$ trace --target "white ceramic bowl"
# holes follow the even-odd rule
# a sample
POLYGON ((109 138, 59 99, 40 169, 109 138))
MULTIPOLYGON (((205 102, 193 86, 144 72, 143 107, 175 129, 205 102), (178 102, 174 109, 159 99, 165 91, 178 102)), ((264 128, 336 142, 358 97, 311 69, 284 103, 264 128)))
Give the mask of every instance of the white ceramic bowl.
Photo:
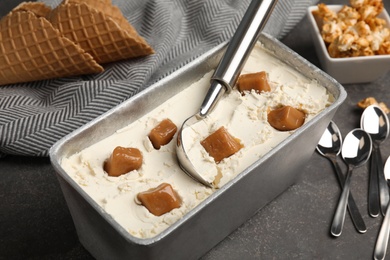
MULTIPOLYGON (((318 6, 312 6, 308 8, 308 16, 310 24, 310 28, 317 55, 320 61, 323 70, 339 82, 343 84, 362 83, 371 82, 377 79, 390 70, 390 55, 380 55, 359 57, 341 58, 334 58, 330 57, 325 44, 320 34, 320 30, 312 13, 313 11, 318 10, 318 6)), ((378 17, 386 20, 388 28, 390 26, 390 19, 386 10, 384 10, 378 17)), ((344 6, 342 5, 327 5, 329 9, 337 12, 344 6)))

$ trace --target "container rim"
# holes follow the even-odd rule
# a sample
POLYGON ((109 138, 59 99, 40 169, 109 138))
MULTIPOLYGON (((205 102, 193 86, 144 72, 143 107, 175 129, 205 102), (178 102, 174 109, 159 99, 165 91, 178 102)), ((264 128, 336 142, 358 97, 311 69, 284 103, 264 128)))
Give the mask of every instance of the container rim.
MULTIPOLYGON (((299 135, 322 118, 330 111, 335 109, 343 103, 347 96, 347 94, 343 86, 330 76, 287 47, 277 39, 266 33, 261 33, 259 40, 272 54, 284 57, 284 55, 292 55, 295 61, 298 65, 306 68, 312 72, 312 77, 322 82, 327 82, 325 88, 332 93, 335 99, 332 103, 312 119, 297 130, 288 138, 280 143, 261 158, 251 165, 222 187, 214 192, 207 198, 162 232, 151 238, 138 238, 133 236, 121 226, 92 199, 64 170, 60 164, 63 157, 59 156, 64 146, 73 138, 83 132, 88 130, 92 126, 103 120, 109 115, 114 114, 124 105, 151 91, 157 86, 163 83, 168 82, 182 73, 183 71, 195 66, 200 63, 199 59, 196 59, 137 94, 93 120, 82 126, 59 140, 50 148, 49 155, 52 166, 55 170, 58 176, 63 179, 74 189, 108 222, 117 230, 122 237, 128 241, 141 245, 151 245, 163 239, 168 236, 178 227, 189 219, 194 217, 204 207, 211 203, 212 201, 238 182, 255 168, 276 153, 287 143, 291 142, 295 136, 299 135)), ((200 58, 206 58, 214 55, 228 44, 224 42, 203 54, 200 58)), ((291 66, 287 61, 286 63, 291 66)))

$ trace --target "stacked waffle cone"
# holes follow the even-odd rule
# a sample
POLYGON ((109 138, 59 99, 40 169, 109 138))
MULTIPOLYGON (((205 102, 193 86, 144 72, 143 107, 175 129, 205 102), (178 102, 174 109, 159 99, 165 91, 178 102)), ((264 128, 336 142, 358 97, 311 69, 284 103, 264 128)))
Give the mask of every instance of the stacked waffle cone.
POLYGON ((40 2, 25 2, 16 7, 6 16, 0 20, 0 85, 88 74, 99 73, 104 70, 101 64, 149 55, 154 51, 123 16, 120 10, 111 4, 111 0, 64 0, 60 5, 53 9, 40 2))

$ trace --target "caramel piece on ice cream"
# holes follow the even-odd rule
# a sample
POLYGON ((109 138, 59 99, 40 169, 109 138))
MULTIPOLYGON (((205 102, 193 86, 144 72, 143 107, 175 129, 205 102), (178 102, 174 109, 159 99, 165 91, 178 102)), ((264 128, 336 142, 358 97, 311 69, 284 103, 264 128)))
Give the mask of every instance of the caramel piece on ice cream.
POLYGON ((251 91, 252 89, 259 93, 263 91, 268 92, 271 90, 268 80, 267 73, 264 71, 263 71, 256 73, 252 73, 241 75, 238 80, 237 85, 238 88, 241 93, 244 93, 244 91, 251 91))
POLYGON ((217 163, 226 158, 234 154, 240 150, 243 146, 241 144, 239 139, 235 138, 223 127, 221 127, 201 142, 201 144, 209 154, 217 163))
POLYGON ((142 164, 143 157, 141 153, 138 149, 134 148, 128 148, 117 146, 113 151, 109 159, 105 161, 104 165, 104 169, 108 174, 110 176, 114 176, 116 177, 134 170, 138 170, 142 164))
POLYGON ((160 216, 171 211, 172 210, 181 206, 181 199, 180 197, 170 184, 166 183, 162 183, 157 187, 144 192, 137 193, 137 198, 141 203, 144 206, 149 210, 149 212, 156 216, 160 216))
POLYGON ((290 106, 283 106, 283 107, 273 110, 268 113, 268 121, 271 126, 278 130, 283 131, 287 131, 294 130, 302 126, 305 120, 305 113, 301 111, 290 106))
POLYGON ((165 119, 159 123, 156 127, 152 129, 149 135, 149 138, 152 143, 154 148, 158 150, 162 146, 168 144, 173 138, 177 130, 177 126, 169 119, 165 119))

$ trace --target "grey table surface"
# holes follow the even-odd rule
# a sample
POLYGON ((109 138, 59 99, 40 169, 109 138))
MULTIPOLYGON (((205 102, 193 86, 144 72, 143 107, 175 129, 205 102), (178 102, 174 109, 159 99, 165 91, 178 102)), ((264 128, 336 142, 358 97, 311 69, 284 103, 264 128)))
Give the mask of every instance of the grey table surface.
MULTIPOLYGON (((367 206, 368 164, 355 170, 351 189, 368 229, 364 235, 356 231, 348 215, 340 238, 333 238, 329 231, 334 211, 341 192, 331 163, 313 150, 313 155, 310 161, 302 171, 302 178, 281 195, 270 203, 205 255, 202 259, 359 259, 372 259, 376 238, 382 222, 382 217, 373 218, 368 215, 367 206)), ((0 259, 93 259, 79 242, 72 220, 55 175, 48 158, 37 158, 8 156, 0 160, 0 259)), ((349 95, 333 119, 338 125, 344 137, 350 130, 358 127, 362 110, 357 108, 356 103, 361 99, 371 96, 390 105, 390 72, 374 82, 366 84, 357 84, 343 85, 349 95)), ((282 40, 285 44, 315 65, 320 67, 308 30, 308 24, 306 16, 297 27, 282 40)), ((2 0, 0 4, 0 15, 4 14, 18 1, 2 0)), ((390 139, 386 139, 382 147, 382 155, 385 160, 390 154, 390 139)), ((321 1, 329 4, 347 3, 347 1, 321 1)), ((385 0, 386 9, 390 10, 390 3, 385 0)), ((347 170, 340 158, 342 169, 347 170)), ((390 260, 390 251, 387 256, 390 260)))

